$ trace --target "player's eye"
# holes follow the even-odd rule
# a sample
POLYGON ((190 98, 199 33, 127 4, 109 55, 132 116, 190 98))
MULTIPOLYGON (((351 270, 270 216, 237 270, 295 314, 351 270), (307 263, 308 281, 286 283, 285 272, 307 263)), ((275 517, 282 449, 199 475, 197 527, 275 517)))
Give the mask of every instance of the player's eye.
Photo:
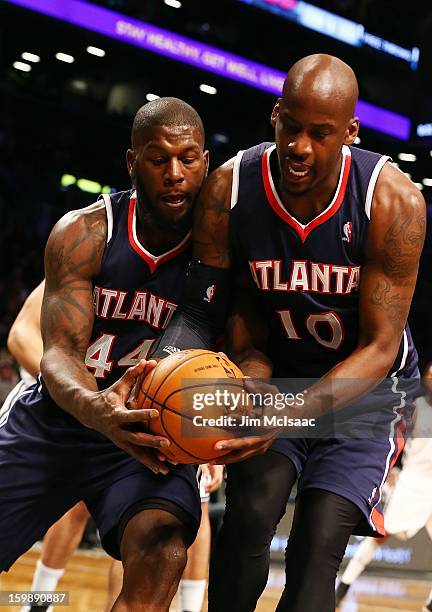
POLYGON ((319 131, 313 133, 313 137, 318 140, 322 140, 326 138, 329 134, 328 132, 323 132, 319 131))
POLYGON ((163 164, 165 160, 163 159, 165 158, 155 158, 150 161, 156 166, 159 166, 163 164))
POLYGON ((192 164, 195 160, 195 158, 187 157, 181 159, 184 164, 192 164))

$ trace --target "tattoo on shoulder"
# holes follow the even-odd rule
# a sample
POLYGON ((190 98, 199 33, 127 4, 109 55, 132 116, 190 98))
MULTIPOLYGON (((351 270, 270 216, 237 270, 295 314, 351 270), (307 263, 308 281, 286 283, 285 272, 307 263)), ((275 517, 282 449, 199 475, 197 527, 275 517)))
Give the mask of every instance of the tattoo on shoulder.
POLYGON ((195 216, 194 231, 194 246, 206 253, 206 257, 207 263, 219 266, 224 266, 229 265, 230 258, 229 237, 229 216, 230 210, 227 198, 227 181, 225 177, 215 174, 209 178, 207 185, 205 186, 203 194, 195 216))
POLYGON ((402 282, 412 276, 416 273, 419 258, 425 234, 426 221, 424 215, 417 211, 411 209, 403 216, 396 219, 384 235, 384 256, 383 265, 385 273, 394 278, 402 282))
POLYGON ((106 233, 107 232, 105 211, 100 209, 83 213, 82 218, 83 223, 79 234, 74 241, 69 244, 65 245, 64 239, 62 235, 52 237, 50 248, 46 255, 47 273, 55 273, 61 269, 62 277, 61 282, 67 279, 67 276, 78 273, 86 268, 93 268, 100 261, 105 247, 106 233))
POLYGON ((50 336, 54 335, 58 344, 69 345, 72 338, 74 348, 81 353, 85 353, 93 322, 93 313, 91 284, 91 278, 97 270, 104 250, 106 237, 106 219, 104 210, 97 209, 93 211, 84 211, 82 218, 83 222, 80 226, 80 232, 72 242, 65 242, 62 233, 52 235, 50 239, 50 245, 46 253, 47 294, 50 306, 42 309, 42 326, 45 331, 49 331, 50 336), (68 329, 68 338, 64 337, 61 332, 68 329))

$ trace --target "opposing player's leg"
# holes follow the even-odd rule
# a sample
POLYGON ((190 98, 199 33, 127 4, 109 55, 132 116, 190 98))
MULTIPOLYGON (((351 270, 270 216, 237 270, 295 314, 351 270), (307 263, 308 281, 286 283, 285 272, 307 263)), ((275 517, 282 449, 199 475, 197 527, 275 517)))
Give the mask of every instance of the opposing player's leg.
POLYGON ((108 575, 107 598, 105 606, 105 612, 110 612, 115 602, 119 596, 122 588, 123 580, 123 566, 120 560, 113 560, 110 566, 109 570, 108 575))
POLYGON ((432 590, 431 590, 427 599, 425 603, 424 604, 422 612, 432 612, 432 590))
POLYGON ((335 600, 336 598, 336 606, 340 603, 347 593, 351 585, 355 582, 365 569, 371 562, 377 549, 386 541, 387 537, 379 538, 366 537, 360 544, 357 549, 355 554, 347 566, 336 589, 335 600))
POLYGON ((270 544, 278 524, 285 511, 291 489, 297 477, 298 471, 291 460, 286 456, 277 452, 269 451, 265 454, 228 466, 228 473, 226 495, 226 511, 211 562, 209 589, 209 611, 214 612, 248 612, 255 609, 256 603, 266 584, 269 568, 269 554, 270 544))
POLYGON ((211 537, 211 530, 209 512, 209 502, 205 501, 201 503, 201 521, 197 536, 194 542, 188 550, 188 560, 180 584, 179 592, 181 612, 201 612, 206 590, 210 555, 211 537))
MULTIPOLYGON (((72 555, 79 545, 89 516, 89 512, 83 502, 80 502, 72 508, 58 521, 49 529, 44 538, 40 559, 37 561, 32 583, 31 588, 32 591, 55 591, 58 583, 64 573, 66 565, 72 555)), ((25 606, 20 612, 33 612, 33 608, 29 606, 25 606)), ((53 607, 48 607, 46 612, 51 612, 53 607)))

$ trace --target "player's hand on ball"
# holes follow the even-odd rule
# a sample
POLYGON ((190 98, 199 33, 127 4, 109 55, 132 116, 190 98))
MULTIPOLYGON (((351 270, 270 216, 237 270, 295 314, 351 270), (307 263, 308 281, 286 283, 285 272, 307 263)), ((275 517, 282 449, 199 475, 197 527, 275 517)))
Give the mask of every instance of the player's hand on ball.
POLYGON ((216 443, 215 448, 217 450, 228 450, 229 452, 218 459, 210 463, 215 464, 228 464, 238 462, 258 454, 262 454, 266 452, 273 442, 275 435, 260 436, 253 436, 236 439, 224 440, 216 443))
POLYGON ((143 374, 144 376, 156 366, 156 361, 148 361, 142 360, 135 366, 127 370, 123 376, 110 387, 99 394, 105 404, 105 409, 102 413, 95 428, 136 459, 145 465, 155 473, 165 474, 169 472, 167 465, 158 459, 155 449, 167 448, 170 443, 168 439, 160 436, 152 435, 146 432, 150 419, 160 418, 157 410, 149 409, 128 409, 126 405, 136 382, 143 374))

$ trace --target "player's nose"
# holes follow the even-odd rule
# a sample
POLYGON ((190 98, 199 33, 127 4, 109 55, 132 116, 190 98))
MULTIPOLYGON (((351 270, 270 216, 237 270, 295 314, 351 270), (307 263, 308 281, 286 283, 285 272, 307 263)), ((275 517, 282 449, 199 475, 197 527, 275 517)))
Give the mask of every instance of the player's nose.
POLYGON ((310 138, 305 133, 300 133, 288 144, 289 153, 294 156, 301 158, 305 158, 312 153, 312 147, 310 138))
POLYGON ((165 181, 169 183, 173 183, 182 182, 184 179, 183 166, 178 158, 171 158, 169 162, 166 166, 165 181))

